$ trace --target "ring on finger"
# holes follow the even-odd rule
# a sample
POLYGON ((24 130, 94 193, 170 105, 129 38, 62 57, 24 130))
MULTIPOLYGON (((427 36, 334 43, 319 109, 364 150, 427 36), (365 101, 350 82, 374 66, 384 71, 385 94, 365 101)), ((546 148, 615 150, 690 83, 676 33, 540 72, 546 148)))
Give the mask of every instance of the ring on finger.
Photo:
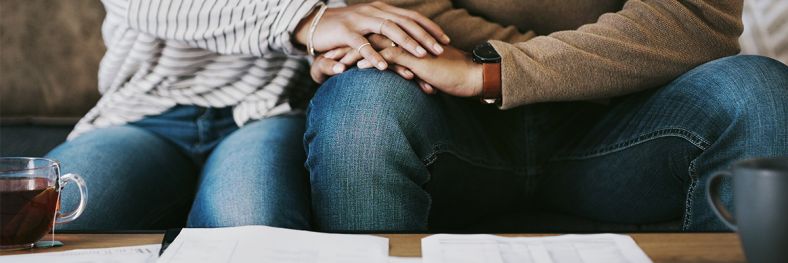
POLYGON ((383 19, 385 20, 381 21, 378 32, 378 34, 382 34, 382 30, 384 25, 386 25, 384 24, 390 20, 388 19, 383 19))
POLYGON ((357 52, 360 53, 361 53, 361 49, 366 46, 371 45, 372 44, 368 42, 366 43, 365 43, 361 45, 357 48, 357 52))

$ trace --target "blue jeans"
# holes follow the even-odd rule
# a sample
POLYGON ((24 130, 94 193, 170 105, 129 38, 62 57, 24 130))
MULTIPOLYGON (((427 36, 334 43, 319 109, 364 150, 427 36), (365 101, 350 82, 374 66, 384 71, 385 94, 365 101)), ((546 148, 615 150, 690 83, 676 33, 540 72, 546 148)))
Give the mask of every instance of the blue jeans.
MULTIPOLYGON (((443 95, 424 95, 414 82, 403 79, 392 73, 373 70, 352 70, 330 79, 318 90, 309 107, 305 145, 310 175, 315 228, 328 231, 455 231, 493 215, 538 209, 614 223, 642 224, 682 219, 684 231, 724 230, 704 198, 705 179, 716 171, 726 169, 734 161, 753 157, 788 156, 788 67, 771 59, 754 56, 733 56, 709 62, 686 73, 665 86, 617 98, 607 105, 582 102, 541 103, 504 111, 478 103, 476 99, 464 99, 443 95)), ((723 183, 724 200, 730 202, 730 183, 723 183)))
MULTIPOLYGON (((160 115, 152 116, 127 125, 94 130, 61 145, 48 154, 49 158, 61 160, 64 172, 78 173, 86 179, 89 192, 88 207, 79 219, 58 228, 76 230, 158 229, 177 227, 213 227, 257 224, 300 229, 310 228, 310 209, 308 179, 303 163, 305 158, 301 141, 304 130, 304 117, 297 115, 280 116, 254 121, 239 129, 233 120, 231 108, 214 109, 191 106, 178 106, 160 115)), ((64 209, 72 208, 78 198, 76 191, 65 191, 63 195, 64 209)))

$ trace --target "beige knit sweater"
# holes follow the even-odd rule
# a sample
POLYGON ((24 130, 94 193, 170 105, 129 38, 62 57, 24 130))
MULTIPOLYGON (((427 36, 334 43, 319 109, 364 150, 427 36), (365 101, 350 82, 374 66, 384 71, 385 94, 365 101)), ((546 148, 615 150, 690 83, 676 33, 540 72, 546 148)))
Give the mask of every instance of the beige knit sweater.
MULTIPOLYGON (((525 104, 540 102, 603 99, 662 86, 687 71, 707 61, 737 53, 739 48, 737 40, 742 31, 741 16, 743 0, 477 0, 383 0, 390 4, 420 12, 437 22, 452 39, 452 45, 466 51, 489 39, 502 58, 502 108, 506 109, 525 104)), ((370 0, 348 0, 348 5, 370 0)))

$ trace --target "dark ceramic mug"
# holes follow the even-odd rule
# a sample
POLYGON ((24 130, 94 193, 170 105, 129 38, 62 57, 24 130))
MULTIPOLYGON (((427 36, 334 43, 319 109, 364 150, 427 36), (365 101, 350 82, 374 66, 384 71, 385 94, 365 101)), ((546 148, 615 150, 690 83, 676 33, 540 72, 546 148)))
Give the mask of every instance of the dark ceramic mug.
POLYGON ((717 216, 728 226, 739 233, 745 254, 749 262, 788 262, 788 157, 779 157, 745 160, 733 164, 731 171, 721 171, 710 177, 707 184, 707 198, 717 216), (733 181, 733 206, 735 210, 735 215, 728 211, 721 202, 718 190, 723 177, 727 177, 733 181))

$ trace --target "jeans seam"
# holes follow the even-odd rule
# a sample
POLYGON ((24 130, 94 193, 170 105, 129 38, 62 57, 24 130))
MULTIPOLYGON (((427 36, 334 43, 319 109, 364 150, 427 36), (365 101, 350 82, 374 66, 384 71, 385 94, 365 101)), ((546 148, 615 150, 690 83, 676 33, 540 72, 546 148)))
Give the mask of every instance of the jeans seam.
POLYGON ((681 228, 684 231, 688 230, 691 223, 692 222, 693 212, 692 208, 694 203, 694 193, 696 190, 699 180, 696 173, 695 164, 697 159, 692 160, 689 166, 688 171, 690 179, 690 184, 688 188, 685 202, 684 217, 681 228))
MULTIPOLYGON (((632 139, 627 140, 623 142, 615 144, 582 154, 571 156, 572 155, 553 159, 553 161, 568 160, 583 160, 601 156, 615 152, 624 150, 640 144, 660 138, 671 137, 676 137, 681 138, 691 143, 703 152, 707 150, 711 143, 700 135, 682 128, 666 128, 643 134, 632 139)), ((691 224, 693 216, 694 194, 697 190, 700 180, 697 175, 696 168, 696 163, 697 159, 693 159, 690 163, 688 169, 688 173, 690 180, 686 195, 684 213, 681 226, 682 230, 688 230, 691 224)))
POLYGON ((427 166, 431 165, 438 159, 437 155, 443 153, 448 153, 453 155, 463 161, 470 163, 475 166, 479 166, 484 168, 498 170, 507 170, 517 172, 515 171, 520 170, 516 167, 507 166, 503 165, 497 165, 489 164, 483 161, 476 158, 472 158, 462 154, 454 150, 450 149, 449 145, 445 143, 435 143, 433 145, 431 153, 421 160, 427 166))
POLYGON ((192 144, 191 154, 194 154, 194 150, 204 143, 206 140, 207 136, 205 136, 206 127, 206 120, 204 119, 208 116, 205 116, 209 113, 209 109, 204 109, 203 113, 198 116, 195 120, 195 122, 197 137, 196 141, 192 144))
POLYGON ((623 141, 618 143, 580 154, 560 156, 551 159, 552 161, 567 160, 581 160, 593 158, 624 150, 643 143, 660 138, 671 137, 676 137, 684 139, 703 151, 705 151, 711 144, 701 136, 691 131, 681 128, 666 128, 647 133, 642 134, 634 138, 623 141))

